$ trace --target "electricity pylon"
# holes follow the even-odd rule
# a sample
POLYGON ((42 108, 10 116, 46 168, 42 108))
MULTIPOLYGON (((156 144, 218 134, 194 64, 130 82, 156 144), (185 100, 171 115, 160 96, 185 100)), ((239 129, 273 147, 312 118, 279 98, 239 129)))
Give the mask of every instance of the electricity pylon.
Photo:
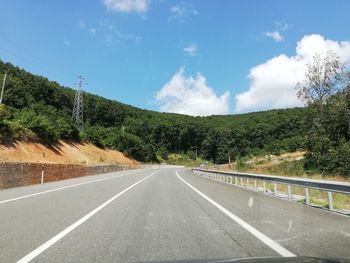
POLYGON ((75 96, 74 104, 73 108, 72 117, 76 124, 80 132, 81 131, 83 130, 84 119, 83 118, 83 95, 82 86, 84 83, 84 79, 82 76, 78 76, 76 93, 75 96))

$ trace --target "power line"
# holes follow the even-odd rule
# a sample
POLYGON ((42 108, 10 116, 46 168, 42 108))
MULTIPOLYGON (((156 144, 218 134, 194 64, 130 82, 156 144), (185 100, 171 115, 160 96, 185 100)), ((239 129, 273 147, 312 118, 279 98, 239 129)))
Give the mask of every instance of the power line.
POLYGON ((1 93, 0 100, 0 104, 2 104, 4 90, 6 79, 7 74, 5 71, 4 80, 3 78, 3 83, 1 93))
POLYGON ((74 104, 73 108, 72 117, 76 124, 80 132, 81 130, 82 132, 84 123, 83 114, 83 96, 82 85, 85 84, 84 79, 82 76, 78 76, 76 93, 75 96, 74 104))

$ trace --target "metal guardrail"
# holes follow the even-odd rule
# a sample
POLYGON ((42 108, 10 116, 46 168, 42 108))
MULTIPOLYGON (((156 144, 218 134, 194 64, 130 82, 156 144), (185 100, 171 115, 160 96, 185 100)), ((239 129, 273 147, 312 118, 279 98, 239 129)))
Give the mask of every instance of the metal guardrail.
POLYGON ((246 181, 245 184, 246 188, 250 188, 250 184, 249 180, 253 178, 253 189, 257 190, 257 180, 262 181, 263 187, 263 192, 266 192, 266 182, 270 182, 274 184, 274 188, 273 192, 276 196, 277 192, 277 184, 287 185, 287 195, 289 200, 293 199, 292 198, 292 190, 291 186, 301 187, 305 189, 305 203, 310 206, 310 194, 309 189, 314 189, 324 191, 326 191, 328 195, 328 210, 334 210, 333 205, 333 201, 332 192, 340 193, 345 194, 350 194, 350 183, 342 182, 320 180, 300 178, 290 177, 276 176, 257 174, 244 173, 236 172, 230 172, 211 170, 192 168, 192 172, 202 174, 207 174, 209 178, 240 186, 243 187, 243 177, 246 181))

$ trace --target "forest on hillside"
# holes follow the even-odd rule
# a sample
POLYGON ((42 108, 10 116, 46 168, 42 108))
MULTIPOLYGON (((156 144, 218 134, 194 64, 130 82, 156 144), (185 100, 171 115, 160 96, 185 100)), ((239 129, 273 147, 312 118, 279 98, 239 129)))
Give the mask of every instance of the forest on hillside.
MULTIPOLYGON (((194 159, 197 154, 204 159, 218 164, 227 163, 229 157, 233 160, 243 156, 301 150, 309 148, 306 138, 309 130, 308 108, 298 108, 273 110, 236 115, 198 117, 169 113, 163 113, 141 109, 84 92, 84 130, 80 133, 71 117, 72 113, 75 90, 60 85, 43 77, 34 75, 10 64, 0 61, 0 73, 7 72, 7 79, 3 103, 0 107, 0 142, 4 143, 10 140, 26 140, 33 141, 37 140, 49 144, 61 139, 76 142, 90 142, 98 146, 116 149, 142 162, 156 162, 160 159, 166 160, 169 153, 184 153, 194 159)), ((335 121, 333 127, 336 131, 330 130, 329 134, 333 136, 330 140, 342 140, 349 143, 348 126, 339 131, 335 121)), ((329 152, 334 145, 330 144, 329 152)))

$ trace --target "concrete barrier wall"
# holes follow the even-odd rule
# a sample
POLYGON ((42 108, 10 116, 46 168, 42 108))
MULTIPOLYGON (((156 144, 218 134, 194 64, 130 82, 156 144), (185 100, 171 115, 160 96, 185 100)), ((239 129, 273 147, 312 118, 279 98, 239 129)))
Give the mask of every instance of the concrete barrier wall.
POLYGON ((22 186, 34 184, 39 184, 41 181, 41 171, 44 170, 44 182, 56 181, 66 179, 83 176, 105 173, 113 172, 122 170, 129 169, 128 166, 118 165, 96 165, 92 166, 80 165, 54 164, 27 163, 0 163, 0 188, 6 188, 22 186))

